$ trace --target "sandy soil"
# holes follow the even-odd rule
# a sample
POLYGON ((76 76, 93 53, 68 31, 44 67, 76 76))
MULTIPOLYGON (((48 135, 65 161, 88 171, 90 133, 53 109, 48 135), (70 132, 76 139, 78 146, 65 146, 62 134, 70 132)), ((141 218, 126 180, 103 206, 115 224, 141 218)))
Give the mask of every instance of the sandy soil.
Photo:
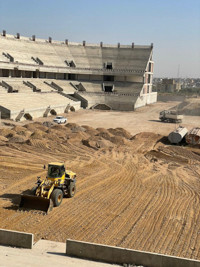
MULTIPOLYGON (((200 259, 200 213, 199 209, 200 195, 200 150, 196 148, 170 146, 164 136, 176 127, 172 124, 159 123, 157 119, 159 110, 171 107, 174 103, 159 103, 134 112, 108 112, 88 111, 71 113, 67 116, 70 122, 78 122, 79 125, 71 123, 65 125, 48 128, 39 123, 29 124, 23 127, 19 125, 12 128, 0 128, 0 135, 0 228, 10 229, 34 233, 36 240, 41 238, 56 241, 64 242, 68 238, 124 247, 196 259, 200 259), (43 164, 57 160, 66 162, 66 166, 77 173, 77 193, 73 199, 64 199, 62 204, 59 208, 55 208, 49 215, 35 214, 31 212, 19 212, 17 208, 20 199, 20 195, 33 187, 37 176, 45 177, 45 172, 42 168, 43 164)), ((191 128, 197 124, 198 117, 186 117, 183 124, 191 128)))

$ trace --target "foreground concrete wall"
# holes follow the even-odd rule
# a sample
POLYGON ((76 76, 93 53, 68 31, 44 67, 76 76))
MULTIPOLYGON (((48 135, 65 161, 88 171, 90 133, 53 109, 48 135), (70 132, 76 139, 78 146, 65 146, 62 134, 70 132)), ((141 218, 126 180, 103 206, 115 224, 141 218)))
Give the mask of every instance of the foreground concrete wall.
POLYGON ((67 240, 66 249, 66 255, 82 258, 98 261, 120 264, 128 263, 133 264, 142 265, 150 267, 200 267, 200 261, 193 260, 163 255, 161 254, 151 253, 140 251, 115 247, 89 243, 85 242, 71 240, 67 240))
POLYGON ((17 247, 26 248, 32 249, 33 245, 34 237, 34 235, 30 233, 20 232, 8 230, 2 229, 0 229, 0 245, 4 245, 17 247))

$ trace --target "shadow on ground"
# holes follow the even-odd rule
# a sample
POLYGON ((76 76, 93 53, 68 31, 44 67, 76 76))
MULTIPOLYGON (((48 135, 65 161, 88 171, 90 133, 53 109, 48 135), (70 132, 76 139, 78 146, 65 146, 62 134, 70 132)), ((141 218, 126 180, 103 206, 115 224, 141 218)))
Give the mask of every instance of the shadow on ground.
POLYGON ((31 194, 31 190, 26 190, 24 191, 20 194, 13 194, 9 193, 0 195, 0 199, 7 200, 11 200, 9 201, 13 204, 12 205, 8 207, 4 207, 4 209, 12 210, 16 210, 18 209, 21 198, 21 194, 26 194, 30 195, 31 194))

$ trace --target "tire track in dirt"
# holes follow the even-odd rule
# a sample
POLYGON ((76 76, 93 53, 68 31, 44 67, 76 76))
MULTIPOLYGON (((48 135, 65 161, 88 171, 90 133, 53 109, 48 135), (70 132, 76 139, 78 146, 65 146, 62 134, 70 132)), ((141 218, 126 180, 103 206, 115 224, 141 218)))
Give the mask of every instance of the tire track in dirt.
MULTIPOLYGON (((179 256, 185 256, 199 259, 199 227, 198 223, 200 218, 199 207, 199 186, 198 173, 193 172, 193 168, 198 171, 198 157, 193 157, 191 152, 187 160, 187 152, 182 148, 177 150, 170 146, 162 150, 170 155, 167 159, 147 157, 148 151, 155 150, 164 145, 158 142, 159 136, 151 133, 142 133, 124 145, 95 149, 83 145, 81 139, 73 136, 74 139, 64 140, 64 134, 61 139, 49 140, 47 146, 41 137, 41 142, 35 141, 35 145, 21 144, 8 144, 8 146, 0 147, 0 170, 7 166, 8 179, 5 179, 5 173, 0 174, 0 180, 5 184, 1 194, 12 194, 16 196, 23 191, 33 187, 37 175, 45 176, 45 172, 40 168, 49 161, 65 161, 68 169, 77 172, 77 195, 71 199, 64 199, 62 205, 55 209, 47 216, 37 214, 16 212, 10 205, 16 197, 0 198, 0 207, 1 227, 8 229, 31 232, 35 234, 35 239, 43 238, 63 242, 68 238, 121 246, 136 249, 157 252, 179 256), (182 162, 170 162, 174 155, 176 159, 180 155, 182 162), (12 178, 12 171, 15 176, 12 178)), ((159 157, 159 153, 155 154, 159 157)))

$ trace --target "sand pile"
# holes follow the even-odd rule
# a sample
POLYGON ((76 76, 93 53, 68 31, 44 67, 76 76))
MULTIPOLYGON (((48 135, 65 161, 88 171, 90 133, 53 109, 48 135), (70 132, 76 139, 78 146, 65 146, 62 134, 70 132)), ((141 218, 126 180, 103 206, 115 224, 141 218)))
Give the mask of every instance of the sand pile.
POLYGON ((192 116, 200 116, 200 99, 188 99, 184 101, 174 108, 178 111, 178 114, 182 114, 192 116))
POLYGON ((41 123, 37 122, 33 122, 35 123, 30 123, 25 125, 24 127, 33 132, 37 129, 41 131, 42 131, 46 132, 48 129, 48 127, 47 127, 41 123))
POLYGON ((0 136, 0 146, 4 145, 8 142, 8 138, 4 137, 5 136, 0 136))
POLYGON ((122 128, 118 128, 112 129, 114 128, 109 128, 108 131, 112 134, 114 135, 123 137, 127 139, 130 139, 132 136, 129 132, 122 128))
POLYGON ((29 131, 27 128, 19 126, 14 126, 12 130, 16 132, 16 134, 29 138, 27 137, 30 137, 32 133, 32 131, 29 131))
POLYGON ((96 130, 91 127, 81 126, 84 127, 86 129, 86 133, 91 136, 87 139, 85 139, 82 141, 83 145, 85 145, 87 146, 95 149, 108 148, 112 147, 117 146, 127 145, 129 141, 128 141, 131 136, 131 134, 121 128, 112 129, 98 128, 96 130))
POLYGON ((114 135, 110 133, 107 129, 103 128, 97 128, 96 130, 99 132, 95 135, 98 136, 99 136, 105 139, 110 141, 113 136, 114 135))
POLYGON ((109 148, 114 146, 114 144, 108 140, 105 140, 104 138, 97 136, 93 136, 87 139, 83 139, 82 141, 82 144, 88 147, 92 148, 96 150, 103 148, 109 148))
POLYGON ((40 139, 41 140, 43 138, 48 138, 47 135, 47 133, 38 129, 37 129, 31 134, 30 138, 33 139, 40 139))
POLYGON ((15 131, 11 129, 6 128, 2 128, 1 130, 0 128, 0 135, 8 138, 12 137, 15 133, 15 131))
POLYGON ((92 127, 86 125, 82 125, 82 126, 85 130, 85 132, 91 136, 94 136, 98 134, 99 132, 95 129, 92 127))
POLYGON ((73 123, 69 123, 64 126, 72 131, 70 132, 78 132, 83 131, 83 132, 87 130, 83 127, 78 125, 79 124, 73 123))
POLYGON ((44 150, 49 149, 50 147, 47 141, 38 139, 28 139, 26 142, 27 145, 37 148, 44 150))
POLYGON ((15 134, 10 138, 9 139, 9 143, 24 143, 29 139, 27 137, 17 134, 15 134))
POLYGON ((138 153, 144 153, 151 149, 153 149, 155 148, 157 144, 162 145, 163 145, 162 142, 159 141, 163 139, 163 136, 159 134, 157 134, 150 132, 144 132, 140 133, 135 135, 136 136, 131 137, 131 144, 132 148, 135 148, 138 153))

